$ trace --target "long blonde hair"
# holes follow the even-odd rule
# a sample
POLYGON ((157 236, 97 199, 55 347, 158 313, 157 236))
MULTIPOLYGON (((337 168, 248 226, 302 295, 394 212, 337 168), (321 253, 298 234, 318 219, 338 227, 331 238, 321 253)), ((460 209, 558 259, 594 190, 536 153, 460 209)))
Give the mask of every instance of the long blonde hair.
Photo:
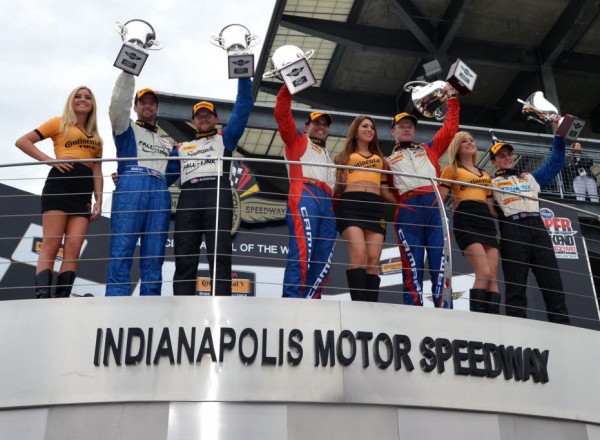
POLYGON ((61 131, 66 133, 70 126, 75 126, 77 122, 77 118, 74 109, 74 97, 80 90, 84 89, 88 91, 92 98, 92 109, 86 121, 86 133, 89 135, 94 135, 98 136, 97 121, 97 107, 95 97, 90 88, 82 85, 75 88, 68 96, 61 119, 61 131))
MULTIPOLYGON (((471 133, 467 131, 461 131, 457 132, 455 136, 451 142, 448 149, 448 153, 449 163, 452 167, 455 172, 458 167, 463 165, 460 161, 459 154, 459 150, 463 139, 468 136, 472 137, 471 133)), ((472 165, 476 167, 477 156, 477 152, 472 158, 472 165)))
POLYGON ((374 136, 368 147, 371 154, 376 154, 383 159, 383 154, 380 148, 375 121, 371 117, 363 115, 358 115, 353 121, 349 129, 344 145, 344 150, 337 154, 333 162, 338 165, 347 165, 350 155, 358 150, 357 135, 359 126, 366 118, 373 124, 374 130, 374 136))

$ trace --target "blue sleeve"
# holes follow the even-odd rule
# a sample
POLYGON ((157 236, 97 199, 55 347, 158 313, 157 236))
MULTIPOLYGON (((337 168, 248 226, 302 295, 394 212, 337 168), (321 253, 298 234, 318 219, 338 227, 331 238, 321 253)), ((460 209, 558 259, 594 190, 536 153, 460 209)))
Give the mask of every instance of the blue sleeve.
POLYGON ((541 189, 543 189, 553 180, 563 167, 565 162, 565 144, 564 139, 558 136, 554 136, 553 144, 550 157, 540 168, 533 172, 531 174, 539 184, 541 189))
MULTIPOLYGON (((180 160, 169 160, 166 168, 165 175, 166 173, 165 179, 166 178, 167 187, 171 186, 180 176, 180 160)), ((169 157, 178 157, 178 148, 174 147, 169 157)))
POLYGON ((250 78, 238 79, 238 90, 236 100, 229 123, 223 130, 223 139, 224 147, 228 150, 233 152, 236 148, 239 140, 243 134, 250 114, 252 110, 254 103, 252 99, 252 82, 250 78))

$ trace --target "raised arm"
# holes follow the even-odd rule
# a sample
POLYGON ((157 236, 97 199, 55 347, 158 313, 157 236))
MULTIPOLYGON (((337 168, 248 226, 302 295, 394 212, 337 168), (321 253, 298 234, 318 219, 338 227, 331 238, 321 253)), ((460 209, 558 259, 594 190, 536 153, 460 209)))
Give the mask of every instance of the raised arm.
POLYGON ((565 144, 564 139, 558 136, 554 136, 552 150, 549 159, 539 168, 535 171, 531 173, 540 186, 542 190, 553 180, 563 167, 565 162, 565 144))
POLYGON ((109 108, 109 116, 113 132, 116 135, 120 135, 126 131, 130 124, 130 115, 131 111, 135 86, 135 80, 132 74, 122 72, 118 77, 113 91, 109 108))
POLYGON ((235 150, 238 142, 243 134, 247 124, 249 116, 252 110, 254 103, 252 99, 252 81, 248 78, 238 79, 238 90, 235 104, 228 124, 223 130, 223 137, 224 147, 230 151, 235 150))
POLYGON ((277 96, 274 112, 275 119, 279 129, 280 134, 286 146, 292 146, 301 134, 298 130, 292 114, 291 108, 292 96, 286 86, 285 83, 281 88, 277 96))
MULTIPOLYGON (((439 158, 445 153, 458 130, 459 124, 460 103, 457 97, 452 97, 447 100, 447 107, 448 111, 442 127, 438 131, 429 145, 437 154, 439 158)), ((447 86, 449 91, 456 95, 456 91, 448 85, 447 86)))

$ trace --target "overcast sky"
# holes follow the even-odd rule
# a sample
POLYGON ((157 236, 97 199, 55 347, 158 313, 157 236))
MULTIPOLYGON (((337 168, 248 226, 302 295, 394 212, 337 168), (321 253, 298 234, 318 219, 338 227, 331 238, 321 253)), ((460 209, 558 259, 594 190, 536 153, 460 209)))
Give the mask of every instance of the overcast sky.
MULTIPOLYGON (((217 1, 197 0, 118 0, 51 0, 0 0, 2 55, 0 106, 2 117, 2 152, 0 163, 7 164, 34 161, 14 146, 16 139, 53 117, 61 115, 67 97, 71 90, 80 85, 90 86, 97 99, 100 133, 104 141, 104 158, 116 157, 108 116, 108 106, 113 86, 120 70, 112 66, 123 42, 115 27, 115 22, 124 22, 137 18, 151 23, 164 49, 150 52, 150 56, 136 82, 136 88, 149 87, 169 93, 234 100, 237 80, 228 80, 226 52, 209 43, 209 39, 228 24, 241 23, 261 37, 261 41, 253 50, 257 62, 276 0, 221 0, 217 1)), ((40 194, 49 166, 0 168, 0 182, 40 194)), ((54 157, 51 139, 36 144, 47 153, 54 157)), ((103 171, 106 176, 116 169, 116 163, 105 163, 103 171)), ((105 191, 112 191, 112 184, 105 180, 105 191)))

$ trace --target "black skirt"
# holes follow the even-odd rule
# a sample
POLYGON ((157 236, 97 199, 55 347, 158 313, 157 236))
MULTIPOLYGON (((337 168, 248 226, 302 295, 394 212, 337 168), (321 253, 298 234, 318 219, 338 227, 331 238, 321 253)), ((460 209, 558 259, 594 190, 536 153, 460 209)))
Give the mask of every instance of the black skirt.
POLYGON ((65 212, 71 215, 81 216, 89 218, 91 210, 91 197, 94 188, 93 179, 93 173, 91 169, 81 163, 73 163, 73 169, 64 173, 53 167, 49 173, 42 192, 41 203, 42 213, 51 210, 57 210, 65 212))
POLYGON ((347 228, 351 226, 356 226, 364 230, 367 230, 382 234, 385 238, 386 228, 386 222, 384 218, 384 212, 382 203, 379 195, 367 192, 348 192, 342 194, 335 210, 337 230, 341 233, 347 228))
POLYGON ((487 204, 483 202, 470 200, 465 200, 460 203, 454 214, 453 223, 454 236, 458 246, 463 252, 470 244, 477 243, 498 248, 499 246, 495 222, 490 212, 487 204))

